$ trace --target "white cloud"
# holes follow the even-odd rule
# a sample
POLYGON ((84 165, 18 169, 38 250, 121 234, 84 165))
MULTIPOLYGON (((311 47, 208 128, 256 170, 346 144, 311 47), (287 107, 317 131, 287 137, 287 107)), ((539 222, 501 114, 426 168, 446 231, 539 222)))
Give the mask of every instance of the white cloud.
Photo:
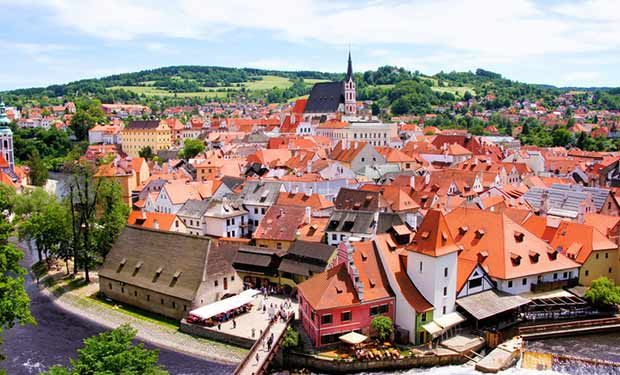
POLYGON ((563 86, 582 86, 587 85, 596 86, 603 85, 602 81, 602 77, 599 72, 587 71, 578 71, 576 72, 571 72, 562 76, 559 84, 563 86))
POLYGON ((224 3, 213 0, 146 1, 142 0, 82 0, 78 2, 70 0, 52 0, 40 4, 51 8, 53 20, 73 29, 105 39, 126 40, 151 36, 163 36, 202 39, 214 38, 225 33, 241 29, 271 31, 276 37, 295 42, 314 41, 330 44, 411 44, 436 46, 501 57, 515 57, 553 53, 611 50, 620 46, 620 27, 617 22, 594 22, 598 20, 617 20, 617 2, 609 0, 581 1, 555 7, 528 0, 499 1, 493 0, 424 0, 413 2, 375 1, 364 3, 335 4, 327 0, 298 0, 293 3, 282 0, 266 0, 259 2, 240 0, 229 0, 224 3), (578 18, 586 13, 593 22, 584 22, 578 18))

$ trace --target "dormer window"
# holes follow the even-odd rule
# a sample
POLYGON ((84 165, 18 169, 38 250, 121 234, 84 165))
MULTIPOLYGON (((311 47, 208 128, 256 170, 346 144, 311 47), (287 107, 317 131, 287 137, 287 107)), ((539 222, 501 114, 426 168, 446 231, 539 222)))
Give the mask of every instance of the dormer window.
POLYGON ((460 235, 465 235, 468 230, 468 227, 466 226, 461 226, 458 228, 460 235))
POLYGON ((539 253, 533 250, 530 250, 529 255, 530 259, 532 263, 537 263, 539 259, 539 253))
POLYGON ((518 242, 522 242, 524 238, 524 233, 517 231, 515 231, 514 236, 515 240, 518 242))
POLYGON ((513 253, 511 251, 510 256, 513 266, 519 266, 521 262, 521 257, 519 254, 513 253))
POLYGON ((481 239, 484 236, 485 232, 483 229, 477 229, 475 232, 475 236, 477 239, 481 239))
POLYGON ((486 251, 481 251, 477 254, 478 260, 478 262, 481 263, 488 257, 488 252, 486 251))
POLYGON ((549 255, 550 260, 556 260, 557 258, 557 251, 553 249, 548 249, 547 251, 548 257, 549 255))

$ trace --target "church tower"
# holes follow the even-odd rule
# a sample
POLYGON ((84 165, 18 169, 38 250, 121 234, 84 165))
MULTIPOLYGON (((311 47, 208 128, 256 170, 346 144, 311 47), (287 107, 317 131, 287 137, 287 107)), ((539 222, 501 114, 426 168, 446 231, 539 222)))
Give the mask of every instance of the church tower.
POLYGON ((345 108, 345 115, 350 116, 356 115, 357 106, 356 101, 356 91, 355 84, 353 78, 352 62, 351 58, 351 54, 349 51, 348 63, 347 74, 343 82, 344 86, 345 108))
POLYGON ((11 129, 7 126, 10 122, 6 114, 6 108, 4 103, 0 98, 0 154, 4 157, 8 164, 11 170, 14 170, 13 140, 13 135, 11 129))

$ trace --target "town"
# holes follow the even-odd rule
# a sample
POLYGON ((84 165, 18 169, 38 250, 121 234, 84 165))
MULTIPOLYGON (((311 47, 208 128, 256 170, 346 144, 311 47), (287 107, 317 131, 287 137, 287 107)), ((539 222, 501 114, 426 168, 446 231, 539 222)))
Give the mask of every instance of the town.
MULTIPOLYGON (((46 208, 21 213, 27 224, 17 224, 20 239, 38 254, 38 277, 67 280, 66 274, 96 286, 92 295, 111 306, 129 306, 135 314, 154 315, 174 322, 182 333, 247 349, 244 359, 236 363, 235 375, 307 369, 323 373, 397 370, 468 363, 484 373, 505 370, 519 359, 523 368, 542 370, 572 359, 569 353, 542 354, 527 348, 527 342, 544 338, 614 331, 620 324, 617 308, 620 294, 620 193, 619 110, 597 107, 593 93, 560 92, 553 100, 499 100, 496 92, 458 94, 451 105, 437 104, 427 113, 418 113, 397 100, 385 109, 370 99, 359 100, 351 52, 341 79, 315 82, 307 94, 282 103, 243 99, 153 109, 144 104, 114 102, 90 105, 66 101, 62 105, 22 107, 0 103, 0 182, 25 198, 43 194, 40 186, 72 207, 65 237, 59 234, 62 218, 46 208), (41 158, 29 135, 51 132, 87 142, 83 152, 72 161, 41 158), (90 200, 89 185, 94 191, 105 185, 115 193, 90 200), (46 171, 54 168, 69 178, 62 184, 46 171), (81 119, 98 113, 96 124, 81 119), (460 116, 461 122, 448 122, 449 116, 460 116)), ((592 359, 594 365, 620 366, 592 359)), ((60 140, 48 138, 49 147, 60 140)), ((495 74, 480 70, 478 76, 495 74)))

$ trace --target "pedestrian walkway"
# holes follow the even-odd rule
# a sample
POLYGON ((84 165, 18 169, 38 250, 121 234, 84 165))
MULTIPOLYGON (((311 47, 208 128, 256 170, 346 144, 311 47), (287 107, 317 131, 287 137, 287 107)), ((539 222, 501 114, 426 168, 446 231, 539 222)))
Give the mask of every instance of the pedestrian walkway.
POLYGON ((266 331, 253 346, 245 360, 238 366, 235 372, 235 375, 260 375, 266 373, 268 367, 271 361, 279 349, 282 338, 289 324, 289 321, 284 321, 278 320, 278 321, 270 325, 266 331))

